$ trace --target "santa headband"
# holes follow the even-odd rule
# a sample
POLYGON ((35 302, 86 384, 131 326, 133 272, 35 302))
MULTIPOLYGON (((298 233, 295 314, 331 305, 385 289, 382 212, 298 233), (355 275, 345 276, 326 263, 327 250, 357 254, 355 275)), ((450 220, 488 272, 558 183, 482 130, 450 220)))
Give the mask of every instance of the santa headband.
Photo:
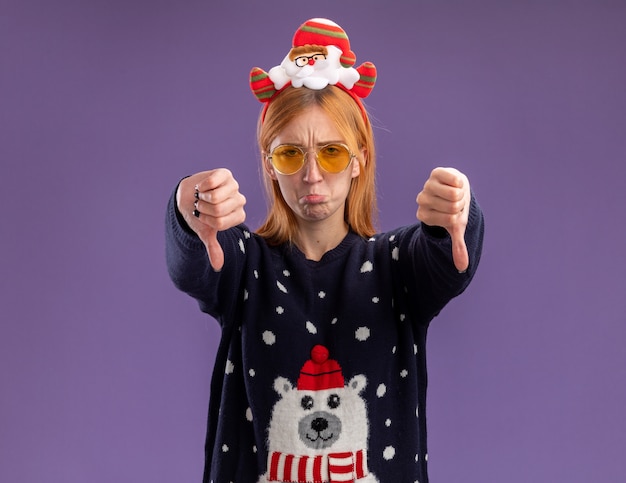
POLYGON ((376 81, 376 68, 372 62, 365 62, 355 68, 356 56, 351 49, 347 34, 339 25, 327 19, 315 18, 304 22, 293 35, 292 48, 279 65, 272 68, 267 72, 257 67, 253 68, 250 73, 250 86, 257 99, 265 104, 262 115, 263 119, 269 104, 279 92, 290 85, 296 88, 304 87, 319 91, 329 85, 335 85, 351 95, 365 116, 365 111, 360 99, 367 97, 373 88, 376 81))

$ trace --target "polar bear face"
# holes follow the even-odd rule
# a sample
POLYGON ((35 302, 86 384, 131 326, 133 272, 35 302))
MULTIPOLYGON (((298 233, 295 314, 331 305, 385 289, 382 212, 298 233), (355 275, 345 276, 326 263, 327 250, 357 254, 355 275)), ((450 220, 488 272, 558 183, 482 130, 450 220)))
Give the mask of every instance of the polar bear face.
POLYGON ((299 454, 320 454, 329 452, 352 451, 359 448, 366 448, 369 427, 365 402, 359 395, 366 385, 366 378, 362 375, 356 375, 344 387, 313 391, 296 389, 289 380, 279 377, 275 380, 274 388, 281 397, 274 406, 268 432, 269 450, 299 454))

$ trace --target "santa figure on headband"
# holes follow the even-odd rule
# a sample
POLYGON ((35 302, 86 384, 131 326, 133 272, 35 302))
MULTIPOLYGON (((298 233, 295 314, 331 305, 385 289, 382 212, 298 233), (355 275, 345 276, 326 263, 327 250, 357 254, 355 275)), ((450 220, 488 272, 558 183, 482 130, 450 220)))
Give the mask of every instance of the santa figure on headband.
POLYGON ((376 79, 376 67, 370 62, 366 62, 356 68, 353 67, 356 62, 356 56, 351 49, 347 34, 339 25, 327 19, 317 18, 306 21, 300 26, 294 35, 291 49, 280 64, 266 72, 259 68, 254 68, 251 73, 251 88, 260 101, 266 102, 277 92, 289 84, 296 88, 303 87, 316 90, 322 89, 328 85, 337 85, 359 97, 363 98, 370 94, 376 79))

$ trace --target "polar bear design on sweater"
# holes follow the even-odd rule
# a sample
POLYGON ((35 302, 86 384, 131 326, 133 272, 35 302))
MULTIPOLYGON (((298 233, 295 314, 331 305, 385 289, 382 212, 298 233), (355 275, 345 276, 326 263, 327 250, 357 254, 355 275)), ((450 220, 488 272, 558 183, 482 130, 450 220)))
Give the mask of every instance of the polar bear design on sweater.
POLYGON ((268 431, 268 459, 266 473, 259 478, 258 483, 280 482, 287 483, 336 483, 343 482, 378 483, 378 479, 367 469, 367 448, 369 427, 366 404, 360 395, 367 383, 365 375, 355 375, 345 385, 340 365, 334 360, 328 358, 329 352, 324 346, 316 345, 311 352, 311 360, 307 361, 302 368, 296 387, 285 377, 276 377, 273 387, 280 397, 273 409, 268 431))

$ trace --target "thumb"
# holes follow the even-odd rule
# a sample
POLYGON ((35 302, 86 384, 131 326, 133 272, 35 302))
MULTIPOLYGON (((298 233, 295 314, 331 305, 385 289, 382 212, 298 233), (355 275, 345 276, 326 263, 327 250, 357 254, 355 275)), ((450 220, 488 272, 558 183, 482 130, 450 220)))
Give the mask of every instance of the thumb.
POLYGON ((216 271, 220 271, 224 264, 224 253, 222 248, 217 238, 217 230, 211 230, 203 236, 203 240, 207 251, 212 268, 216 271))
POLYGON ((454 264, 459 273, 463 273, 466 272, 469 266, 469 256, 464 237, 465 228, 457 225, 450 233, 452 245, 452 253, 454 264))

